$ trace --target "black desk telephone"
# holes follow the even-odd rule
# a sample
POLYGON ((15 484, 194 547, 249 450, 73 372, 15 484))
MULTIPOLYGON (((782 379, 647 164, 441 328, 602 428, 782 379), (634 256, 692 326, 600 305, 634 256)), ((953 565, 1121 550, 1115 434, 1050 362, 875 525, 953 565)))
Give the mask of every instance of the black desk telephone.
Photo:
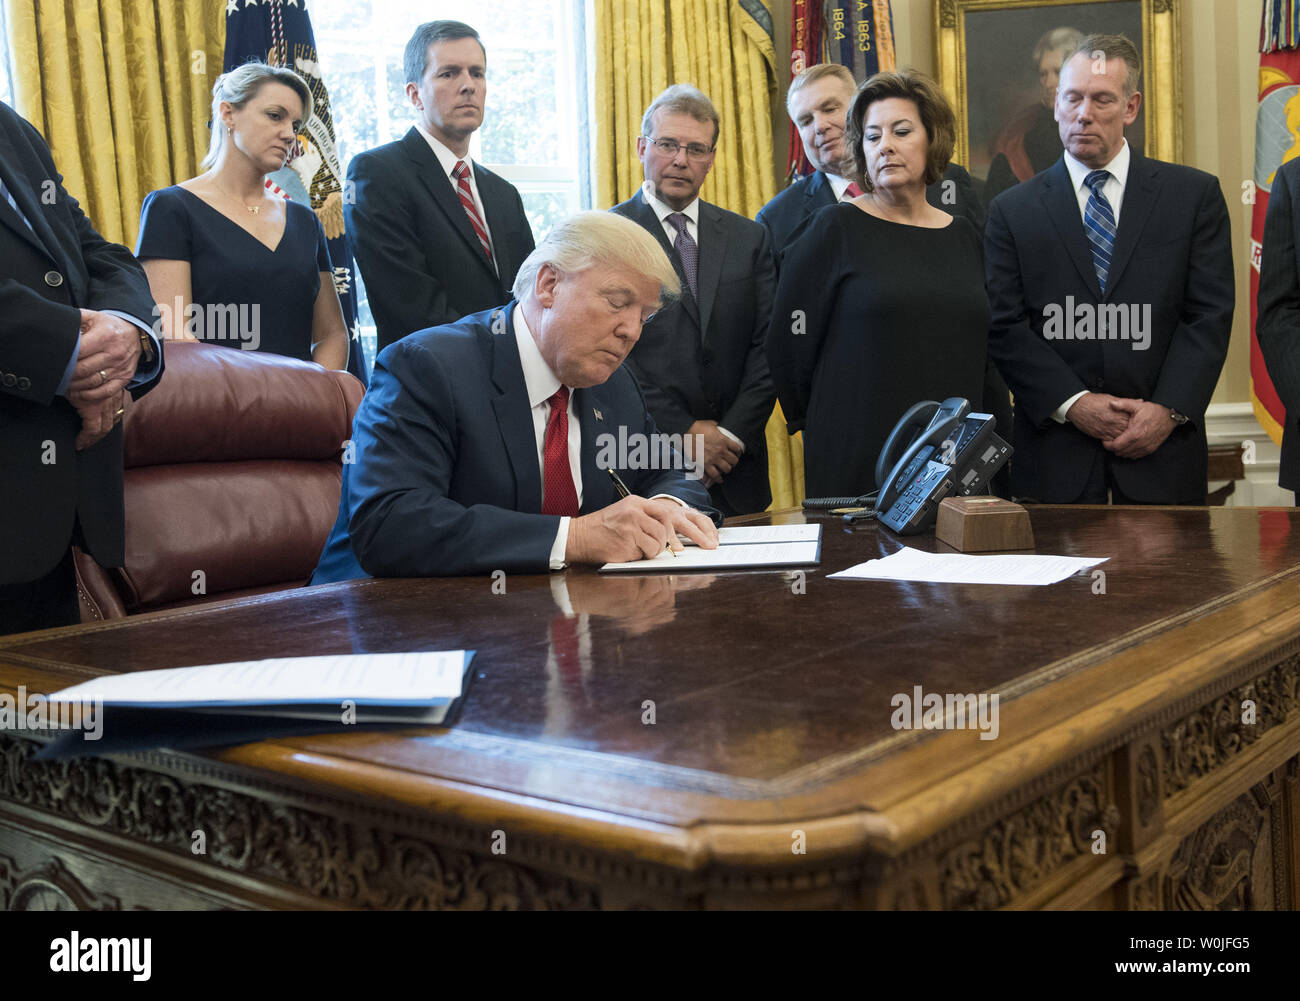
MULTIPOLYGON (((1012 448, 995 433, 996 419, 989 413, 971 413, 968 400, 954 397, 941 402, 923 401, 910 408, 896 424, 877 460, 875 475, 878 490, 873 513, 870 509, 845 516, 850 519, 874 513, 878 520, 899 535, 918 534, 931 526, 936 519, 939 502, 949 495, 970 496, 987 492, 989 482, 1010 457, 1012 448)), ((806 499, 805 508, 839 508, 870 504, 871 497, 806 499)))

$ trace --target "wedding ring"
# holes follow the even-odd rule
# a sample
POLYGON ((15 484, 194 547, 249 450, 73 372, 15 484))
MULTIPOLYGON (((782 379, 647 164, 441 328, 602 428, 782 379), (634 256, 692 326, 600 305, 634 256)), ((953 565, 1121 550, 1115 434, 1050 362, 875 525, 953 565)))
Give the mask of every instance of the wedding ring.
POLYGON ((105 384, 107 380, 106 374, 105 370, 100 370, 99 373, 101 377, 101 386, 105 384))
POLYGON ((115 424, 122 419, 124 412, 124 408, 119 408, 116 412, 114 416, 114 424, 115 424))

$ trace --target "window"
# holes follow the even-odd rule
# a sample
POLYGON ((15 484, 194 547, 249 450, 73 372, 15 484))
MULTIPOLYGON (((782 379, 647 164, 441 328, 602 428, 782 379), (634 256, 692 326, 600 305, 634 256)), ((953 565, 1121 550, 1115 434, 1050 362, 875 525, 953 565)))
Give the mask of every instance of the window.
POLYGON ((14 102, 9 54, 9 45, 7 36, 6 19, 3 3, 0 3, 0 101, 12 107, 14 102))
MULTIPOLYGON (((470 157, 512 182, 519 190, 535 237, 539 239, 562 217, 591 205, 586 108, 584 9, 583 0, 555 0, 541 5, 533 0, 495 0, 488 14, 467 20, 481 35, 487 55, 487 92, 484 125, 471 139, 470 157)), ((311 12, 324 83, 328 90, 343 169, 354 154, 402 137, 415 122, 415 112, 404 92, 403 51, 418 24, 442 18, 465 19, 465 5, 444 0, 314 0, 311 12)), ((359 322, 368 357, 374 358, 375 333, 364 287, 358 280, 359 322)))

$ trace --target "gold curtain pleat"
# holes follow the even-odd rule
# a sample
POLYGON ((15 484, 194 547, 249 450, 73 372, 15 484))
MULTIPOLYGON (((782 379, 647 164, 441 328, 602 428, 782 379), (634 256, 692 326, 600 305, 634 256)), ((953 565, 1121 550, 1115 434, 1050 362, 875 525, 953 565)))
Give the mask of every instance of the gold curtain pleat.
POLYGON ((148 192, 194 176, 207 147, 212 85, 221 71, 225 38, 225 3, 202 0, 5 0, 17 110, 39 130, 48 142, 67 191, 77 199, 97 230, 107 239, 133 247, 137 235, 141 202, 148 192))
MULTIPOLYGON (((771 42, 737 0, 594 0, 596 106, 593 141, 596 149, 596 189, 599 208, 607 208, 634 195, 644 178, 635 150, 643 112, 657 94, 672 83, 692 83, 711 98, 720 116, 720 135, 715 162, 700 197, 751 219, 775 193, 771 108, 775 83, 774 52, 771 42)), ((802 441, 787 435, 779 403, 766 429, 773 508, 796 506, 803 498, 802 441)))

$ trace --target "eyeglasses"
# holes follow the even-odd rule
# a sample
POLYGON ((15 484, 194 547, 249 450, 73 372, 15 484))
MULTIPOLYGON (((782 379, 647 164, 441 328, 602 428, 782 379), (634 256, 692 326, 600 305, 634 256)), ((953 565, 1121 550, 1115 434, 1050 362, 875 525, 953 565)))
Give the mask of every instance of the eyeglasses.
POLYGON ((653 145, 665 156, 674 157, 684 148, 689 158, 702 159, 710 155, 714 152, 713 148, 708 147, 695 143, 688 144, 684 147, 674 139, 656 139, 646 136, 641 137, 653 145))

